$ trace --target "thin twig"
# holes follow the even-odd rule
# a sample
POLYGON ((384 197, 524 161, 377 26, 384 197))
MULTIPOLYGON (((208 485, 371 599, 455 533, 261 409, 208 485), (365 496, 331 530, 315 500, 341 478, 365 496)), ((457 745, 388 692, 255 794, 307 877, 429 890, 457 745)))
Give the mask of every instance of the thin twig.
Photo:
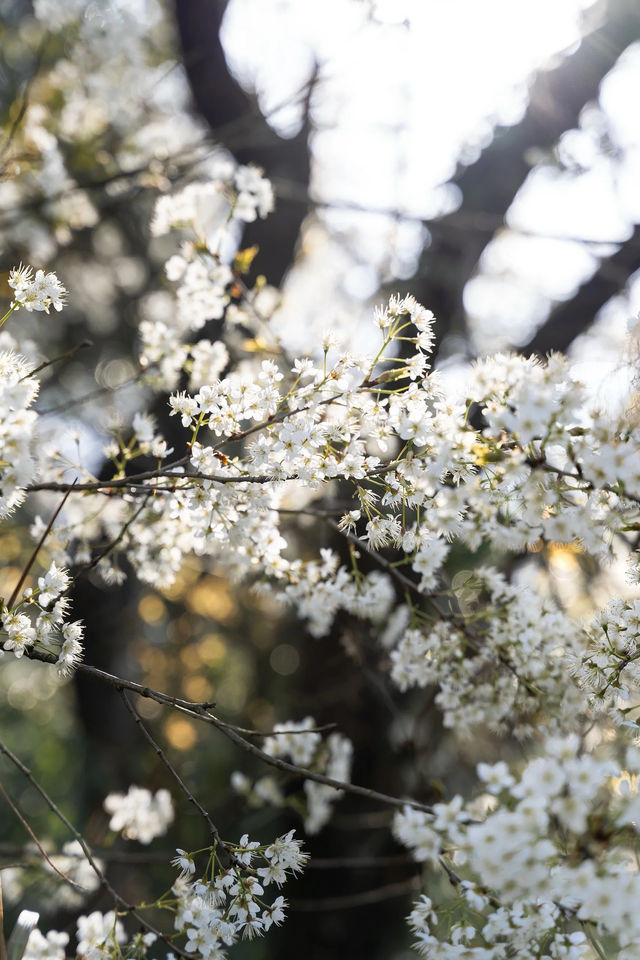
POLYGON ((326 785, 343 792, 360 796, 392 806, 400 808, 408 806, 431 813, 433 808, 410 799, 393 797, 368 788, 322 775, 316 772, 272 756, 249 741, 245 739, 232 728, 207 711, 198 711, 195 715, 199 715, 218 729, 246 752, 257 757, 265 763, 278 769, 302 778, 326 785))
POLYGON ((21 378, 20 382, 37 374, 44 369, 58 362, 71 359, 81 350, 93 346, 93 342, 89 340, 84 340, 68 351, 53 358, 45 361, 21 378))
MULTIPOLYGON (((93 852, 100 860, 128 864, 167 863, 174 855, 174 851, 161 851, 131 852, 99 847, 93 845, 93 852)), ((12 858, 16 862, 2 864, 2 869, 8 866, 15 866, 20 867, 40 865, 40 858, 35 855, 33 849, 16 844, 0 843, 0 858, 12 858)), ((63 852, 62 850, 49 851, 49 856, 62 856, 72 859, 84 859, 84 853, 80 851, 63 852)))
MULTIPOLYGON (((126 689, 143 697, 165 705, 189 712, 195 716, 203 716, 199 711, 207 710, 216 705, 212 701, 199 702, 192 702, 168 695, 144 685, 117 676, 85 663, 79 663, 74 669, 108 684, 117 690, 126 689)), ((31 649, 24 652, 26 657, 46 663, 57 663, 55 656, 47 653, 31 649)))
POLYGON ((126 707, 146 739, 154 750, 158 757, 178 784, 185 797, 198 811, 205 821, 210 833, 220 848, 224 850, 232 862, 235 862, 235 858, 230 850, 222 840, 218 830, 207 811, 191 792, 169 760, 163 750, 157 743, 142 721, 140 716, 122 688, 119 693, 126 707))
MULTIPOLYGON (((305 870, 380 869, 394 866, 413 865, 415 862, 409 853, 381 856, 312 857, 306 865, 305 870)), ((101 860, 126 864, 166 863, 173 855, 174 851, 165 851, 131 852, 93 846, 94 852, 101 860)), ((3 863, 2 869, 11 866, 21 867, 40 864, 40 858, 36 857, 32 849, 18 844, 0 843, 0 857, 13 859, 11 863, 3 863)), ((80 852, 63 853, 59 850, 49 852, 49 856, 64 856, 70 859, 84 859, 84 854, 80 852)))
POLYGON ((0 791, 17 818, 31 838, 43 858, 55 873, 64 881, 82 893, 87 893, 87 890, 67 876, 58 868, 44 849, 37 837, 28 823, 14 803, 2 784, 0 784, 0 791))
MULTIPOLYGON (((444 610, 436 597, 423 591, 417 583, 404 575, 388 560, 353 534, 342 530, 336 522, 330 518, 324 517, 325 523, 341 535, 350 543, 369 556, 397 582, 407 590, 430 603, 436 610, 441 619, 453 619, 451 614, 444 610)), ((500 664, 510 671, 524 688, 533 696, 537 697, 541 694, 530 681, 520 675, 507 657, 503 654, 493 651, 500 664)), ((477 653, 483 652, 481 647, 475 639, 471 636, 465 624, 456 620, 456 626, 464 632, 465 640, 470 648, 477 653)))
MULTIPOLYGON (((167 465, 163 471, 151 470, 127 477, 119 478, 106 481, 93 481, 85 483, 74 482, 73 484, 53 482, 49 483, 33 484, 26 488, 27 492, 48 490, 59 491, 64 490, 68 492, 74 491, 99 490, 106 488, 113 488, 126 487, 128 483, 161 477, 168 478, 167 470, 183 466, 190 460, 188 455, 179 460, 167 465)), ((178 475, 181 479, 184 474, 178 475)))
POLYGON ((583 486, 575 488, 576 492, 585 492, 594 491, 600 489, 614 494, 621 499, 626 499, 640 504, 640 495, 633 494, 629 492, 616 490, 611 484, 605 483, 597 485, 592 481, 578 474, 555 467, 545 462, 532 465, 544 471, 564 478, 571 479, 583 484, 583 486))
POLYGON ((332 722, 319 726, 293 730, 279 730, 263 731, 249 728, 245 728, 219 720, 218 722, 224 726, 246 736, 276 737, 281 736, 295 736, 310 733, 321 733, 336 729, 338 723, 332 722))
POLYGON ((147 493, 139 507, 125 523, 116 537, 101 550, 93 559, 74 569, 74 579, 94 568, 103 559, 117 547, 124 537, 127 531, 147 505, 148 500, 154 491, 146 486, 147 493))
MULTIPOLYGON (((61 482, 49 482, 35 483, 26 488, 27 492, 42 491, 96 491, 124 488, 125 489, 143 480, 158 479, 173 480, 174 484, 179 481, 197 481, 202 480, 211 481, 222 484, 265 484, 298 479, 296 475, 279 478, 272 475, 242 475, 234 476, 214 474, 185 473, 175 475, 159 470, 152 470, 129 477, 122 477, 118 479, 69 484, 61 482)), ((151 492, 156 488, 150 487, 151 492)))
POLYGON ((72 484, 70 488, 65 494, 50 520, 45 530, 30 557, 10 597, 6 609, 11 610, 22 587, 47 537, 51 530, 56 519, 63 507, 74 485, 72 484))
POLYGON ((150 364, 143 370, 139 370, 136 375, 111 387, 105 386, 97 388, 75 397, 70 397, 65 401, 51 407, 43 409, 38 409, 38 414, 42 417, 60 412, 65 412, 73 407, 98 398, 106 394, 110 394, 115 393, 125 388, 136 385, 150 370, 156 366, 155 362, 150 364))
POLYGON ((369 556, 396 581, 399 585, 425 599, 427 595, 423 593, 418 584, 403 574, 389 561, 379 553, 368 546, 365 542, 346 530, 342 530, 337 522, 329 517, 324 517, 325 523, 333 530, 338 533, 359 550, 365 553, 369 556))

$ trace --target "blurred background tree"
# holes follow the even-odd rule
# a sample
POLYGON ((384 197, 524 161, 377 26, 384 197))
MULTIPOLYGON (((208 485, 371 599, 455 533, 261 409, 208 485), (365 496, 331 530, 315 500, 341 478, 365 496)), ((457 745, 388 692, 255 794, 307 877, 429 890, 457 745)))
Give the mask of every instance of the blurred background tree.
MULTIPOLYGON (((160 269, 168 248, 163 240, 147 241, 154 198, 185 178, 206 176, 209 158, 227 149, 240 163, 258 163, 275 185, 277 210, 266 220, 248 225, 240 244, 260 247, 251 270, 282 292, 277 322, 291 349, 312 349, 321 331, 335 324, 347 330, 356 347, 369 306, 393 290, 410 291, 437 314, 437 366, 454 381, 473 356, 501 348, 540 354, 562 349, 583 363, 608 403, 628 320, 637 311, 640 207, 637 186, 640 133, 634 95, 640 76, 640 12, 634 0, 421 3, 351 0, 298 4, 288 0, 178 0, 174 5, 76 2, 64 14, 52 4, 45 30, 27 2, 8 0, 2 14, 0 193, 1 271, 22 260, 56 270, 72 293, 70 307, 43 330, 25 316, 26 330, 48 358, 87 346, 46 375, 39 406, 54 442, 76 463, 77 447, 99 473, 102 445, 115 427, 126 432, 133 413, 154 401, 134 358, 138 318, 169 315, 173 306, 160 269)), ((328 638, 316 641, 285 613, 193 559, 170 590, 154 591, 130 579, 107 590, 90 573, 77 584, 74 608, 87 624, 87 662, 195 700, 214 699, 227 720, 264 730, 287 718, 332 722, 355 742, 354 781, 428 802, 463 789, 475 758, 453 747, 429 697, 401 697, 385 682, 385 651, 361 624, 343 617, 328 638)), ((105 792, 137 783, 154 788, 171 785, 113 691, 78 677, 75 704, 40 672, 13 661, 1 665, 2 719, 8 740, 54 796, 64 784, 64 810, 112 860, 113 877, 133 899, 146 895, 130 868, 131 858, 149 856, 111 843, 101 805, 105 792)), ((408 949, 400 905, 416 886, 416 868, 388 836, 389 814, 353 797, 343 799, 331 824, 308 843, 313 865, 297 888, 289 922, 268 941, 233 948, 238 956, 399 957, 408 949)), ((289 829, 290 814, 264 809, 241 813, 229 783, 231 771, 261 772, 209 732, 150 703, 140 709, 218 822, 233 832, 289 829)), ((30 787, 4 769, 5 783, 37 834, 60 846, 64 839, 30 787)), ((2 589, 10 591, 31 547, 19 518, 0 538, 2 589)), ((310 518, 304 541, 291 530, 291 549, 306 557, 328 544, 345 554, 349 547, 320 519, 310 518)), ((3 864, 24 863, 25 830, 4 809, 3 864)), ((179 809, 181 844, 201 844, 201 826, 188 809, 179 809)), ((53 925, 62 930, 74 912, 53 899, 53 925)), ((166 409, 153 409, 167 437, 173 435, 166 409)), ((465 568, 465 556, 451 555, 449 577, 465 568)), ((45 494, 39 508, 47 517, 56 501, 45 494)), ((144 882, 156 883, 154 853, 144 882)), ((22 895, 40 897, 41 878, 22 895)), ((221 321, 211 321, 206 333, 214 340, 221 321)))

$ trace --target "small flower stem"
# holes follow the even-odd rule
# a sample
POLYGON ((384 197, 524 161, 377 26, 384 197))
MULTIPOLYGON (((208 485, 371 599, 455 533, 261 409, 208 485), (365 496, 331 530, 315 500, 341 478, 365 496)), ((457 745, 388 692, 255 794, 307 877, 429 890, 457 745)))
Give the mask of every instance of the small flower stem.
POLYGON ((6 321, 10 316, 17 308, 17 304, 13 302, 10 308, 0 320, 0 329, 6 321))

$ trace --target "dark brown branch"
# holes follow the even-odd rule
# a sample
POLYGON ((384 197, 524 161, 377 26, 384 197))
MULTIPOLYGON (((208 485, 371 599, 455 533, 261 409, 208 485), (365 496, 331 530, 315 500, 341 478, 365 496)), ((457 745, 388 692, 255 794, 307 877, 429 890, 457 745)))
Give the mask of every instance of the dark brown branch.
MULTIPOLYGON (((640 8, 635 0, 613 0, 607 4, 601 2, 588 12, 584 24, 585 34, 576 49, 552 69, 538 72, 529 92, 529 102, 523 119, 514 126, 496 128, 491 142, 474 163, 460 169, 452 179, 462 194, 462 208, 429 225, 432 243, 422 254, 416 275, 411 281, 411 292, 441 319, 438 332, 439 342, 446 333, 466 334, 465 312, 462 299, 464 287, 474 271, 489 237, 470 231, 452 235, 448 228, 449 218, 492 217, 504 223, 510 205, 531 170, 530 154, 533 150, 550 154, 564 132, 578 127, 582 107, 597 97, 601 81, 624 51, 640 34, 640 8)), ((591 320, 593 313, 579 309, 574 321, 579 333, 591 320)), ((540 343, 534 348, 528 345, 529 352, 543 347, 540 343)), ((550 348, 545 342, 543 352, 550 348)))
MULTIPOLYGON (((228 68, 219 34, 228 0, 176 0, 175 9, 185 67, 197 109, 209 125, 215 138, 229 148, 240 163, 253 163, 265 169, 268 177, 282 177, 308 184, 310 177, 310 164, 308 142, 308 103, 316 78, 312 76, 306 89, 303 125, 298 134, 290 139, 280 138, 260 111, 256 100, 247 95, 228 68)), ((246 229, 243 242, 248 245, 257 244, 260 248, 259 268, 275 285, 279 285, 293 261, 305 209, 278 196, 275 211, 266 222, 258 220, 246 229)))
POLYGON ((93 342, 89 340, 84 340, 79 343, 69 350, 55 357, 50 360, 46 360, 21 378, 20 382, 30 377, 34 376, 43 370, 52 365, 59 362, 72 359, 80 350, 93 346, 93 342))
MULTIPOLYGON (((298 479, 294 476, 281 478, 270 476, 247 476, 211 475, 194 473, 190 474, 175 474, 167 473, 162 470, 153 470, 138 474, 113 480, 93 481, 82 483, 76 482, 72 484, 60 482, 47 482, 31 484, 27 489, 28 492, 43 491, 96 491, 115 489, 126 489, 129 485, 133 486, 143 480, 159 479, 172 480, 176 483, 187 480, 205 480, 223 484, 236 483, 248 483, 261 484, 298 479)), ((154 487, 147 487, 153 493, 154 487)))
MULTIPOLYGON (((168 863, 174 855, 174 851, 160 851, 132 852, 93 846, 93 853, 102 861, 130 864, 168 863)), ((22 867, 40 865, 40 858, 35 855, 32 848, 10 843, 0 843, 0 858, 13 858, 14 862, 2 866, 15 866, 22 867)), ((50 856, 64 856, 69 858, 84 859, 84 852, 63 853, 60 849, 49 853, 50 856)))
MULTIPOLYGON (((76 670, 101 681, 118 690, 128 690, 145 698, 153 700, 163 705, 170 706, 198 715, 200 711, 212 708, 215 704, 209 701, 200 703, 183 700, 152 689, 147 686, 116 676, 98 668, 85 663, 78 663, 76 670)), ((35 650, 29 650, 24 654, 31 659, 47 663, 56 663, 56 658, 49 654, 41 653, 35 650)))
POLYGON ((347 782, 337 780, 269 755, 263 750, 243 738, 226 724, 208 712, 204 712, 203 718, 214 726, 246 752, 258 758, 263 762, 278 769, 302 778, 332 787, 337 790, 356 795, 375 801, 399 808, 406 806, 432 813, 431 807, 409 799, 393 797, 368 788, 363 787, 347 782))
POLYGON ((218 830, 208 813, 191 792, 169 760, 163 750, 156 742, 142 721, 140 716, 131 703, 124 690, 120 688, 119 692, 123 702, 146 739, 179 786, 186 799, 195 807, 203 818, 213 839, 227 855, 231 861, 235 861, 233 854, 222 840, 218 830))
POLYGON ((631 237, 609 258, 603 258, 593 276, 581 286, 576 295, 570 300, 557 306, 526 344, 519 351, 528 356, 534 354, 543 356, 552 351, 565 352, 577 337, 591 327, 600 308, 623 289, 630 276, 640 268, 640 227, 636 226, 631 237))
MULTIPOLYGON (((242 737, 235 729, 210 713, 211 703, 193 703, 168 695, 132 681, 111 674, 85 663, 79 663, 76 670, 107 684, 118 690, 129 690, 142 696, 178 710, 193 718, 198 719, 213 726, 248 753, 269 765, 293 775, 329 786, 344 792, 364 797, 371 800, 399 808, 408 806, 431 813, 431 807, 408 798, 400 798, 387 795, 374 790, 331 778, 272 756, 242 737)), ((30 658, 49 663, 56 663, 54 656, 31 650, 24 654, 30 658)))

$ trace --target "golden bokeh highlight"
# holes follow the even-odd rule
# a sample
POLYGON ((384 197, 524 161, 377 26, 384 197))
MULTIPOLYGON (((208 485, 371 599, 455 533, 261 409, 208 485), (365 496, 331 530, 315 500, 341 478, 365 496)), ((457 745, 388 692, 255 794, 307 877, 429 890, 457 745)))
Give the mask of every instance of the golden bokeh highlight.
POLYGON ((0 538, 0 556, 5 560, 11 560, 20 556, 22 549, 22 545, 19 537, 12 533, 8 533, 0 538))
POLYGON ((171 746, 179 750, 189 750, 195 745, 197 738, 197 734, 194 723, 183 717, 170 716, 165 725, 165 734, 167 739, 171 746))
POLYGON ((141 619, 146 623, 153 626, 166 618, 167 613, 165 605, 161 598, 154 594, 145 594, 140 600, 138 606, 138 613, 141 619))
POLYGON ((212 698, 212 686, 204 677, 196 675, 184 679, 182 686, 186 699, 196 702, 209 702, 212 698))
POLYGON ((186 606, 192 612, 218 622, 228 622, 236 613, 236 604, 230 592, 228 585, 214 577, 204 577, 188 590, 186 597, 186 606))
POLYGON ((190 585, 197 581, 200 576, 201 570, 196 566, 192 566, 187 564, 183 564, 174 581, 171 585, 162 588, 161 592, 164 597, 171 601, 177 601, 182 599, 184 593, 190 585))
POLYGON ((197 643, 191 643, 180 650, 179 656, 182 663, 188 670, 196 670, 200 667, 202 663, 199 646, 197 643))
POLYGON ((166 653, 156 647, 145 645, 140 647, 137 653, 137 659, 144 671, 144 683, 149 686, 156 689, 163 689, 166 685, 169 669, 170 662, 166 653))
MULTIPOLYGON (((6 597, 10 596, 22 573, 21 568, 16 566, 8 566, 0 569, 0 596, 6 597)), ((27 581, 25 588, 29 585, 27 581)))
POLYGON ((263 698, 256 698, 248 704, 246 710, 251 722, 254 727, 267 733, 271 731, 276 721, 276 716, 274 706, 267 700, 263 698))
POLYGON ((223 639, 216 634, 209 633, 205 635, 202 639, 199 646, 201 660, 208 666, 213 667, 219 667, 225 660, 227 653, 226 645, 223 639))

